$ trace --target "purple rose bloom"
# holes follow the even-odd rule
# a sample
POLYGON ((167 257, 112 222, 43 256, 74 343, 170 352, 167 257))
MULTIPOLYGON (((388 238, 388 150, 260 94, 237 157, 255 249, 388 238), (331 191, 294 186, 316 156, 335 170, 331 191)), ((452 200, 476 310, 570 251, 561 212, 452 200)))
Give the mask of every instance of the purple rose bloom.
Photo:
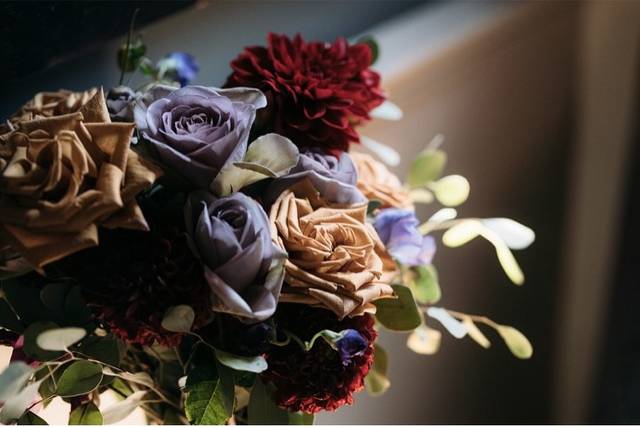
POLYGON ((340 356, 342 364, 346 367, 354 356, 362 355, 368 347, 368 343, 356 329, 347 329, 344 337, 343 337, 336 342, 336 346, 340 356))
POLYGON ((419 223, 413 211, 394 208, 382 209, 375 218, 374 226, 389 253, 398 261, 403 264, 413 266, 431 264, 436 248, 434 239, 430 236, 423 236, 417 228, 419 223))
POLYGON ((160 71, 161 78, 167 78, 180 83, 181 87, 184 87, 194 80, 199 70, 199 67, 195 59, 195 57, 185 52, 173 52, 168 54, 158 62, 157 67, 160 71))
POLYGON ((164 165, 177 171, 194 184, 203 189, 207 189, 223 166, 229 162, 237 162, 242 160, 246 152, 249 135, 257 109, 266 106, 266 99, 260 90, 249 88, 217 89, 198 86, 188 86, 164 95, 161 89, 154 92, 159 97, 153 100, 145 98, 142 102, 136 102, 134 110, 135 122, 143 137, 156 147, 160 160, 164 165))
POLYGON ((265 320, 273 314, 276 308, 284 276, 283 262, 285 256, 271 241, 268 218, 261 206, 254 200, 241 193, 218 199, 210 193, 202 191, 191 193, 184 208, 186 226, 190 244, 194 253, 204 265, 206 279, 213 293, 212 298, 215 311, 225 312, 239 317, 244 321, 255 322, 265 320))
POLYGON ((319 149, 307 148, 300 151, 298 163, 287 175, 274 179, 268 188, 265 199, 267 203, 275 201, 280 193, 302 179, 308 178, 326 201, 339 204, 351 204, 366 203, 368 199, 356 188, 357 178, 357 170, 348 153, 342 153, 339 158, 331 154, 326 153, 319 149))

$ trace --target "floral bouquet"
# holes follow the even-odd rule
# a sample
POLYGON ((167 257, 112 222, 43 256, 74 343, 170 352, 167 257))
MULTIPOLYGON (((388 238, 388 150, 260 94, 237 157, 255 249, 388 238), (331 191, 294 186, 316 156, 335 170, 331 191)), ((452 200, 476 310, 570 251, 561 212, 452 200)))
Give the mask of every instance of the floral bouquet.
POLYGON ((155 64, 145 57, 142 41, 126 42, 118 57, 123 76, 137 69, 154 81, 136 90, 121 85, 104 93, 102 89, 38 93, 0 126, 0 342, 13 348, 10 364, 0 374, 0 422, 44 425, 38 413, 57 397, 70 404, 69 424, 109 424, 125 419, 133 410, 144 411, 149 422, 159 424, 310 424, 315 413, 353 403, 354 394, 364 388, 377 395, 388 389, 386 352, 375 342, 381 328, 408 333, 407 347, 422 355, 436 352, 442 335, 434 321, 458 339, 467 335, 486 349, 491 344, 478 326, 494 328, 517 358, 530 358, 532 346, 518 330, 487 319, 434 306, 442 295, 434 263, 436 233, 444 230, 443 244, 455 248, 480 235, 492 243, 509 279, 520 285, 524 279, 510 249, 523 249, 534 241, 534 233, 526 227, 506 218, 457 219, 453 207, 466 201, 470 184, 460 175, 441 176, 447 159, 438 136, 415 159, 405 184, 369 153, 348 150, 359 145, 393 163, 397 155, 392 149, 358 134, 357 127, 373 118, 399 119, 402 111, 386 99, 378 73, 371 68, 377 48, 371 40, 351 44, 342 38, 331 44, 269 34, 267 47, 249 46, 231 64, 232 71, 222 88, 189 85, 198 68, 190 54, 173 53, 155 64), (422 225, 414 213, 414 203, 442 204, 422 225))

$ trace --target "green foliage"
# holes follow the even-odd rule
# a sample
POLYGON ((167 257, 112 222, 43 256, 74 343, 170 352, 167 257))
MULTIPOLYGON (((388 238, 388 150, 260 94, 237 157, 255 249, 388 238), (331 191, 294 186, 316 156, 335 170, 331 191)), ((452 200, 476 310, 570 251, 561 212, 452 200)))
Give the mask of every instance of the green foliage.
POLYGON ((289 412, 288 415, 288 420, 290 425, 314 425, 314 414, 310 414, 301 412, 289 412))
POLYGON ((84 360, 79 360, 72 363, 63 373, 57 383, 56 393, 63 397, 71 397, 86 394, 97 388, 103 378, 102 367, 95 363, 84 360))
POLYGON ((437 149, 427 148, 418 154, 418 155, 411 165, 407 180, 408 185, 412 188, 417 188, 422 187, 429 183, 439 178, 446 164, 447 157, 444 151, 437 149))
POLYGON ((117 61, 119 69, 125 72, 131 72, 136 70, 141 60, 146 52, 146 47, 140 38, 137 38, 136 40, 128 44, 126 43, 122 44, 117 53, 117 61))
POLYGON ((519 331, 513 327, 502 325, 497 325, 496 329, 514 356, 521 359, 528 359, 532 357, 533 353, 533 347, 527 338, 519 331))
POLYGON ((264 384, 259 377, 255 383, 251 392, 248 408, 248 423, 251 425, 278 425, 289 424, 289 413, 275 405, 271 397, 272 388, 264 384))
POLYGON ((429 265, 427 266, 419 266, 415 268, 417 275, 413 283, 413 288, 415 295, 417 301, 422 304, 433 304, 440 300, 441 296, 441 291, 438 280, 438 275, 434 265, 429 265))
POLYGON ((103 417, 96 405, 92 402, 86 402, 73 410, 70 414, 68 425, 103 425, 103 417))
POLYGON ((82 328, 72 327, 68 327, 64 328, 48 329, 37 336, 36 342, 39 347, 44 350, 55 351, 65 351, 69 349, 69 347, 83 339, 86 335, 86 331, 82 328))
POLYGON ((369 394, 375 396, 383 394, 389 387, 390 383, 387 377, 388 363, 388 356, 385 350, 379 345, 375 343, 374 350, 374 362, 368 374, 365 378, 365 387, 369 394))
POLYGON ((190 332, 195 318, 195 312, 189 305, 179 305, 168 308, 162 320, 161 325, 163 328, 171 332, 184 333, 190 332))
POLYGON ((264 357, 260 356, 249 357, 236 355, 216 349, 215 354, 217 359, 221 364, 238 371, 243 371, 257 373, 263 372, 268 368, 267 363, 264 357))
POLYGON ((30 411, 27 411, 18 419, 17 424, 20 425, 48 425, 48 423, 43 419, 37 415, 30 411))
POLYGON ((390 298, 380 299, 374 302, 377 309, 376 314, 376 318, 382 325, 391 330, 402 331, 409 331, 414 329, 422 323, 422 317, 417 307, 411 289, 403 285, 392 285, 396 298, 390 298))
POLYGON ((223 424, 232 416, 235 396, 232 372, 219 364, 216 369, 212 364, 196 367, 188 376, 185 390, 187 393, 185 404, 185 410, 188 420, 193 424, 199 425, 214 424, 223 424))
POLYGON ((44 322, 36 322, 30 325, 24 332, 24 345, 23 350, 26 354, 34 359, 41 361, 47 361, 55 359, 61 356, 64 352, 56 351, 48 351, 41 348, 37 343, 37 337, 42 333, 49 330, 57 329, 60 327, 55 323, 46 321, 44 322))
POLYGON ((84 340, 77 350, 82 354, 111 366, 119 367, 122 357, 122 352, 118 340, 108 337, 103 338, 92 336, 84 340))

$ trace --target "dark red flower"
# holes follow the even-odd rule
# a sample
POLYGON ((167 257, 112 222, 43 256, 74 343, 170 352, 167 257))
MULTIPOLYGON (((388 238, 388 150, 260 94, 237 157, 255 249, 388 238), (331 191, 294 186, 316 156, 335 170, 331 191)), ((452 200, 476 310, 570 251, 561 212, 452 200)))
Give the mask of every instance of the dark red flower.
POLYGON ((377 334, 375 330, 373 317, 368 314, 345 319, 341 321, 331 311, 295 304, 280 304, 275 320, 279 332, 285 329, 307 342, 316 333, 324 329, 328 329, 338 332, 349 328, 357 331, 366 342, 366 348, 350 355, 346 362, 339 352, 333 349, 322 339, 317 340, 310 351, 304 351, 295 341, 283 347, 273 346, 266 356, 270 368, 262 374, 263 379, 274 384, 276 388, 273 398, 277 405, 290 411, 298 411, 313 413, 323 410, 334 410, 344 405, 353 403, 353 393, 362 390, 364 386, 364 378, 368 373, 373 361, 373 347, 377 334))
POLYGON ((210 292, 200 263, 191 253, 184 234, 170 228, 161 233, 157 231, 147 232, 116 230, 107 230, 100 235, 100 246, 80 252, 65 259, 61 267, 82 284, 84 296, 100 322, 116 336, 126 342, 147 345, 157 342, 170 347, 180 344, 182 334, 166 331, 161 325, 162 318, 169 307, 183 304, 191 306, 196 314, 194 329, 207 323, 211 315, 210 292))
POLYGON ((268 37, 268 47, 256 46, 247 47, 231 64, 233 71, 226 83, 227 87, 247 86, 261 89, 268 98, 268 120, 257 118, 266 131, 274 131, 288 137, 298 146, 315 146, 334 151, 347 151, 350 142, 359 142, 359 137, 353 127, 369 119, 369 112, 384 101, 385 97, 380 85, 380 75, 370 68, 372 56, 370 47, 365 44, 349 45, 345 38, 338 38, 333 44, 320 42, 305 42, 299 34, 292 40, 286 36, 271 33, 268 37))

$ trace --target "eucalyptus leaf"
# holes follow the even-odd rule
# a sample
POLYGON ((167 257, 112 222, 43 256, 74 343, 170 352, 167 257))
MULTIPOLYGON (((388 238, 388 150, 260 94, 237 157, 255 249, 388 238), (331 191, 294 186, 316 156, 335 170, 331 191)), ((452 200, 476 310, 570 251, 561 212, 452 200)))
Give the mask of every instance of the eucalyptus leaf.
POLYGON ((192 424, 202 425, 217 424, 223 424, 230 418, 233 413, 234 397, 234 387, 232 375, 228 369, 218 366, 217 378, 211 378, 191 384, 188 377, 186 390, 187 396, 185 403, 185 412, 187 417, 192 424))
POLYGON ((40 292, 40 299, 44 305, 46 307, 51 310, 64 313, 65 299, 70 287, 69 283, 50 283, 45 285, 40 292))
POLYGON ((532 357, 533 353, 533 348, 529 340, 519 331, 511 326, 497 325, 496 329, 514 356, 521 359, 528 359, 532 357))
POLYGON ((438 275, 434 265, 428 265, 426 266, 417 266, 415 269, 417 276, 413 282, 415 295, 417 301, 422 304, 433 304, 439 301, 441 297, 441 291, 438 280, 438 275))
POLYGON ((467 328, 469 337, 473 339, 479 345, 486 349, 490 347, 491 345, 490 341, 486 337, 475 324, 472 319, 468 317, 463 317, 462 322, 465 326, 467 328))
POLYGON ((433 192, 436 198, 442 205, 450 207, 458 206, 466 201, 470 192, 470 185, 467 179, 460 175, 449 175, 432 182, 428 183, 428 188, 433 192))
POLYGON ((467 328, 460 321, 456 319, 447 312, 444 308, 438 307, 429 307, 427 310, 427 315, 439 321, 448 331, 454 337, 459 339, 464 337, 468 332, 467 328))
POLYGON ((415 302, 412 292, 408 287, 401 285, 392 285, 396 298, 388 298, 376 300, 374 303, 376 307, 376 318, 382 325, 391 330, 404 331, 413 330, 422 323, 422 319, 415 302))
POLYGON ((80 405, 71 412, 70 415, 68 425, 103 425, 103 417, 98 408, 93 402, 89 401, 80 405))
POLYGON ((288 425, 314 425, 314 414, 310 414, 302 412, 289 412, 288 415, 289 419, 288 425))
POLYGON ((19 419, 33 402, 36 397, 40 384, 39 382, 35 382, 28 385, 18 392, 7 399, 4 403, 0 412, 0 423, 5 424, 10 424, 19 419))
POLYGON ((258 373, 265 371, 268 367, 267 363, 264 357, 260 356, 255 356, 251 357, 235 355, 218 349, 216 349, 215 354, 218 361, 222 364, 230 368, 240 371, 244 371, 258 373))
POLYGON ((161 326, 165 329, 172 332, 183 333, 190 332, 195 318, 195 312, 189 305, 179 305, 171 307, 167 310, 161 323, 161 326))
POLYGON ((447 156, 443 150, 428 148, 419 153, 411 165, 407 180, 408 185, 412 188, 416 188, 423 187, 429 183, 439 178, 446 164, 447 156))
POLYGON ((263 383, 262 379, 258 377, 251 391, 248 409, 248 423, 251 425, 285 425, 289 423, 289 416, 288 412, 278 407, 273 401, 271 397, 272 389, 263 383))
POLYGON ((367 392, 371 395, 375 396, 383 394, 390 386, 390 382, 387 377, 388 365, 388 356, 385 350, 378 344, 374 344, 374 359, 373 364, 369 372, 365 378, 365 385, 367 392))
POLYGON ((126 418, 130 414, 144 401, 147 391, 138 391, 131 394, 124 399, 109 406, 102 411, 103 422, 105 425, 114 424, 126 418))
POLYGON ((491 230, 511 249, 519 250, 520 249, 524 249, 531 245, 535 240, 535 234, 533 230, 509 218, 489 218, 481 220, 484 226, 491 230))
POLYGON ((49 329, 39 334, 36 339, 36 342, 39 347, 44 350, 55 351, 66 351, 71 346, 82 340, 86 336, 86 332, 83 328, 71 327, 67 327, 65 328, 49 329))
POLYGON ((409 191, 409 196, 414 203, 428 204, 433 202, 435 198, 432 192, 426 189, 422 188, 414 188, 409 191))
POLYGON ((48 425, 48 423, 43 419, 31 411, 27 411, 18 419, 17 424, 20 425, 48 425))
POLYGON ((416 353, 426 355, 433 355, 439 350, 442 336, 440 331, 426 327, 423 325, 414 330, 409 336, 407 340, 407 347, 416 353))
POLYGON ((36 360, 43 361, 54 360, 65 353, 58 351, 50 351, 40 348, 37 342, 37 338, 42 333, 49 330, 59 329, 58 325, 52 322, 37 322, 30 325, 24 332, 24 344, 23 351, 29 356, 36 360))
POLYGON ((79 360, 72 363, 63 373, 57 382, 57 394, 63 397, 71 397, 86 394, 96 389, 102 380, 103 376, 102 367, 95 363, 84 360, 79 360))
POLYGON ((13 395, 19 392, 25 385, 34 372, 34 369, 23 362, 11 362, 0 374, 0 401, 5 401, 13 395))
POLYGON ((77 350, 83 354, 111 366, 119 367, 122 355, 120 349, 120 347, 117 340, 112 338, 99 338, 91 337, 84 340, 81 347, 77 350))

